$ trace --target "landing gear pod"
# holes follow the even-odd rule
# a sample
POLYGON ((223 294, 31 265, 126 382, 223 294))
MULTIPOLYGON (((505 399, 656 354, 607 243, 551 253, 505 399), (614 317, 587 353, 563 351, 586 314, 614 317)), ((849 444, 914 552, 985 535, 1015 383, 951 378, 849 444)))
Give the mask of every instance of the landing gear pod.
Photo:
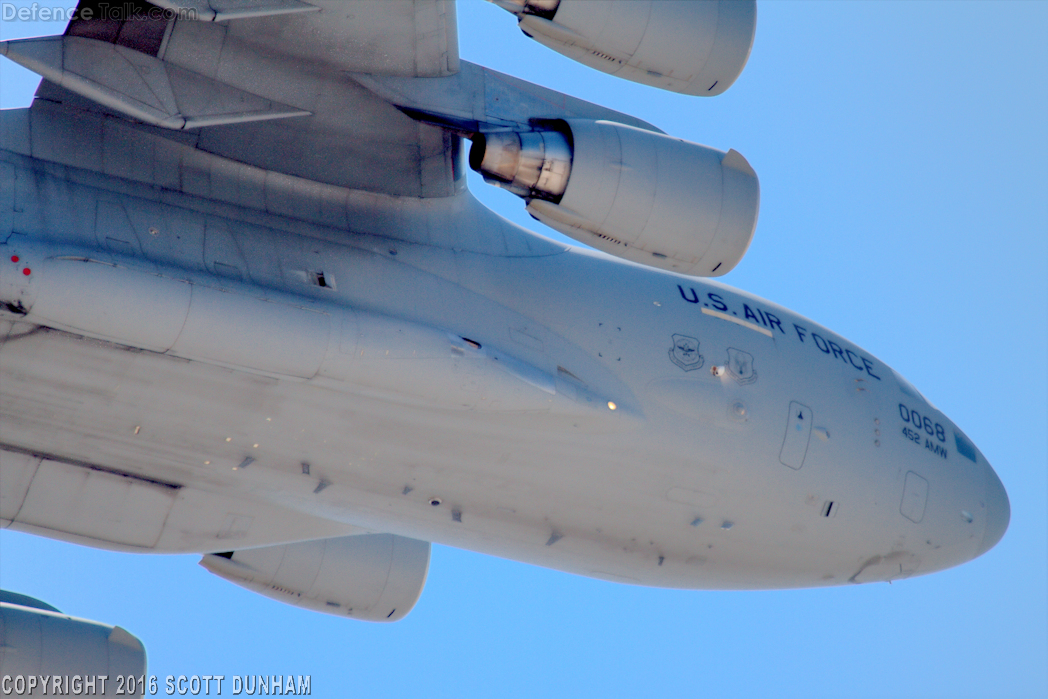
POLYGON ((281 602, 319 612, 369 621, 388 622, 401 620, 413 607, 423 590, 430 558, 430 543, 389 534, 362 534, 336 538, 204 555, 200 563, 205 569, 238 585, 281 602))
POLYGON ((753 42, 756 19, 756 0, 688 0, 682 1, 644 0, 493 0, 496 4, 517 15, 520 28, 525 34, 546 46, 585 65, 625 79, 684 94, 709 96, 718 95, 729 88, 745 68, 753 42))
POLYGON ((476 136, 470 154, 470 165, 489 181, 526 199, 528 213, 557 231, 604 252, 649 266, 695 276, 720 276, 731 270, 743 257, 754 234, 759 208, 758 177, 743 156, 733 150, 727 153, 672 137, 607 121, 565 120, 533 133, 503 132, 476 136))

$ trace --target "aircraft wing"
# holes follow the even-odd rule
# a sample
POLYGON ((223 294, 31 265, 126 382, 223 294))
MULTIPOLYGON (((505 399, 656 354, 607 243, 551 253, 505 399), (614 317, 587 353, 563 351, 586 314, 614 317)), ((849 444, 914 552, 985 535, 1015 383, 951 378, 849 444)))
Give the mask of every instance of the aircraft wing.
POLYGON ((139 2, 115 7, 134 10, 131 14, 107 17, 105 3, 84 0, 64 36, 2 42, 0 52, 45 77, 31 111, 36 114, 85 110, 130 119, 144 130, 204 153, 278 173, 358 191, 413 198, 451 197, 464 189, 461 137, 478 128, 518 128, 534 117, 607 119, 655 130, 645 122, 459 60, 454 0, 212 0, 139 2))
POLYGON ((453 192, 452 139, 440 129, 417 122, 345 76, 356 72, 409 77, 440 77, 454 74, 459 67, 454 0, 318 0, 310 3, 263 0, 209 0, 182 3, 164 0, 165 13, 138 2, 133 15, 108 18, 99 3, 82 1, 64 36, 24 41, 7 55, 45 76, 36 98, 88 110, 104 109, 145 123, 184 131, 192 137, 178 140, 200 150, 274 171, 346 187, 406 196, 445 196, 453 192))

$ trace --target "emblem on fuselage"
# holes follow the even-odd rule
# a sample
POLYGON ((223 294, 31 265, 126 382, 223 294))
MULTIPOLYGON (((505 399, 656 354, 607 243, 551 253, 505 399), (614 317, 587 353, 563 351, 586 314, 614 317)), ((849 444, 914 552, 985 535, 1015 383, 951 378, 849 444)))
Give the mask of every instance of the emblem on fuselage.
POLYGON ((672 337, 672 346, 669 351, 669 357, 672 362, 686 372, 701 368, 704 363, 704 358, 699 352, 699 341, 695 338, 675 333, 672 337))
POLYGON ((746 352, 733 348, 727 348, 728 357, 727 368, 730 375, 734 379, 740 384, 744 385, 752 383, 756 381, 758 377, 753 367, 753 356, 746 352))

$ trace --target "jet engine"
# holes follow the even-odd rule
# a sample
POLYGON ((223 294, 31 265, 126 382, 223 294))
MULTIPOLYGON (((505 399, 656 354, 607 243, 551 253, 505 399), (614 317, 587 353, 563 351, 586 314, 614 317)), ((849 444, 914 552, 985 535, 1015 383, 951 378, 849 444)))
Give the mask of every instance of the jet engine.
POLYGON ((142 696, 146 690, 140 681, 146 670, 146 653, 141 641, 122 628, 69 616, 34 598, 2 590, 0 594, 0 676, 3 680, 0 694, 24 696, 59 695, 124 696, 142 696))
POLYGON ((525 34, 546 46, 587 66, 636 82, 690 95, 714 96, 727 90, 741 73, 748 59, 754 37, 756 18, 756 0, 633 0, 627 3, 616 0, 492 0, 517 16, 519 26, 525 34))
POLYGON ((731 270, 743 257, 753 236, 759 210, 759 182, 748 162, 736 151, 723 152, 669 136, 612 122, 572 119, 541 124, 532 132, 498 132, 475 135, 470 152, 470 165, 490 183, 507 189, 528 201, 527 210, 532 216, 567 236, 610 254, 646 265, 694 276, 720 276, 731 270))
POLYGON ((199 562, 205 569, 236 584, 276 600, 315 611, 369 621, 398 621, 409 613, 420 596, 427 576, 430 554, 430 543, 390 534, 362 534, 337 538, 205 555, 199 562))

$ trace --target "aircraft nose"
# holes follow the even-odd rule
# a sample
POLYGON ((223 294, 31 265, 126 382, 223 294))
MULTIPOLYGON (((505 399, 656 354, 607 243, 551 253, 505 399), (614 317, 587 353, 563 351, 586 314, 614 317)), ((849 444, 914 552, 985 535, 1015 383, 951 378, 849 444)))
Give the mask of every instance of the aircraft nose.
POLYGON ((995 471, 991 467, 987 466, 985 493, 986 523, 982 541, 976 553, 976 557, 980 556, 995 546, 1003 536, 1007 529, 1010 521, 1010 502, 1006 491, 995 471))

